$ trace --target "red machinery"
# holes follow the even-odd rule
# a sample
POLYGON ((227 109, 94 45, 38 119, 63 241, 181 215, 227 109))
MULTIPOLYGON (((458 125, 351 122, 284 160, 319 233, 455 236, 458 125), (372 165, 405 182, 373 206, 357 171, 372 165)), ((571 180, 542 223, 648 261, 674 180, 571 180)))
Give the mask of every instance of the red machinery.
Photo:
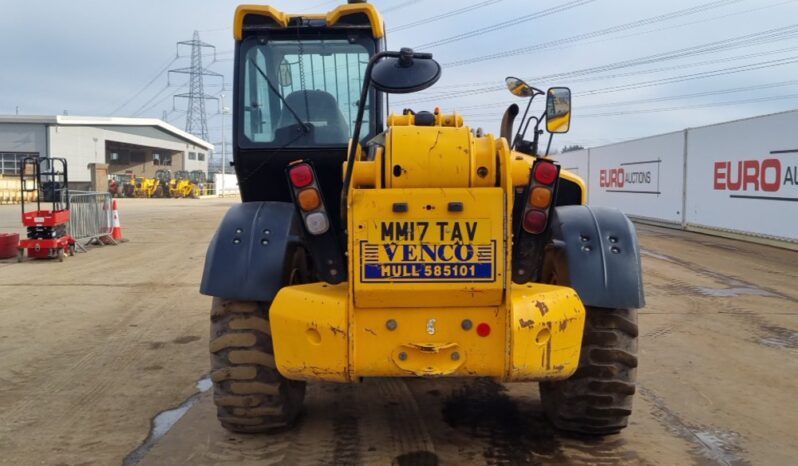
POLYGON ((29 158, 23 159, 20 172, 22 197, 22 224, 27 227, 27 238, 19 241, 18 260, 22 261, 26 249, 30 258, 56 258, 61 262, 67 254, 74 255, 75 241, 67 232, 67 224, 70 218, 68 187, 67 160, 60 158, 29 158), (25 198, 26 193, 36 193, 36 210, 26 211, 25 198), (51 205, 50 210, 42 209, 42 203, 51 205))

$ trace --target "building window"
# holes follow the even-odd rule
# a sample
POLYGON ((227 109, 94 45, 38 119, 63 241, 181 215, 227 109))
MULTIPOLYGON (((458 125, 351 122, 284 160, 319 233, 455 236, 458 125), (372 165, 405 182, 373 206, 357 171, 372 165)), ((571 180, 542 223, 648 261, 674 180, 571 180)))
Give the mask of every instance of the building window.
POLYGON ((198 160, 201 161, 205 161, 205 153, 198 153, 198 160))
POLYGON ((188 159, 191 160, 196 160, 197 158, 197 154, 194 152, 189 152, 188 155, 188 159))
POLYGON ((0 174, 7 175, 19 175, 21 164, 22 166, 22 160, 27 157, 39 157, 39 153, 18 153, 0 152, 0 174))
POLYGON ((153 159, 153 165, 161 165, 160 154, 156 153, 153 153, 152 157, 153 159))
POLYGON ((172 164, 172 160, 171 155, 165 155, 162 161, 161 165, 166 166, 171 166, 172 164))

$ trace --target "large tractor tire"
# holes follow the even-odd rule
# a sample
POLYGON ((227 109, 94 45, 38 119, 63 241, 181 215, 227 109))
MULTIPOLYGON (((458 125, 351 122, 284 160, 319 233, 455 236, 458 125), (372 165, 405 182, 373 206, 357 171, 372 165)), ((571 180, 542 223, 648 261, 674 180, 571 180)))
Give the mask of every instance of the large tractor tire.
MULTIPOLYGON (((636 390, 637 346, 638 328, 636 309, 607 309, 588 306, 578 369, 571 378, 561 381, 540 383, 541 402, 548 418, 558 429, 580 434, 603 436, 617 433, 627 426, 632 410, 633 396, 636 390)), ((544 267, 544 281, 567 286, 561 278, 565 275, 557 273, 563 261, 547 261, 544 267)))
POLYGON ((540 383, 541 400, 547 416, 556 427, 562 430, 591 435, 607 435, 616 433, 626 427, 632 411, 632 402, 636 387, 637 314, 635 310, 588 308, 582 347, 578 369, 572 377, 563 381, 540 383))
MULTIPOLYGON (((210 346, 214 402, 217 407, 217 416, 223 427, 233 432, 254 433, 269 433, 278 432, 291 426, 296 420, 301 411, 305 392, 305 383, 286 379, 278 371, 275 363, 269 319, 269 303, 236 301, 214 298, 212 303, 210 346)), ((290 284, 307 282, 307 262, 304 253, 299 249, 294 255, 283 283, 290 284)))

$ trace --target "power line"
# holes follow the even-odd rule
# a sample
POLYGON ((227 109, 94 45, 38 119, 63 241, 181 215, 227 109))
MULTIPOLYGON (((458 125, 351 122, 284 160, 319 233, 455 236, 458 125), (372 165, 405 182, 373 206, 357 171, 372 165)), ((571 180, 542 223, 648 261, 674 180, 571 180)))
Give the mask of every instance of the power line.
POLYGON ((663 14, 619 25, 569 37, 491 54, 445 63, 444 67, 454 67, 466 65, 473 63, 482 63, 486 61, 525 54, 558 46, 569 44, 607 35, 625 31, 681 17, 695 14, 740 2, 741 0, 717 0, 692 7, 663 14))
POLYGON ((600 108, 653 103, 696 98, 728 94, 732 93, 756 91, 798 85, 798 80, 788 80, 779 82, 739 87, 700 92, 696 93, 678 95, 666 96, 654 98, 640 99, 610 103, 602 103, 580 106, 581 109, 600 108))
MULTIPOLYGON (((162 104, 165 100, 171 97, 173 98, 175 93, 180 91, 188 87, 188 80, 185 83, 178 87, 174 89, 174 93, 167 93, 162 97, 151 105, 148 103, 143 106, 139 111, 134 114, 135 116, 146 114, 162 104)), ((168 86, 165 90, 169 90, 168 86)))
POLYGON ((180 58, 179 56, 175 56, 154 75, 141 89, 112 111, 108 115, 113 115, 117 114, 120 110, 129 104, 137 98, 157 80, 161 76, 168 70, 170 66, 176 62, 180 58))
MULTIPOLYGON (((656 98, 640 99, 611 102, 605 102, 589 105, 579 105, 579 110, 610 107, 620 107, 632 105, 646 104, 714 96, 743 92, 747 92, 793 86, 798 85, 798 80, 788 80, 779 82, 714 90, 695 93, 665 96, 656 98)), ((462 115, 467 115, 473 117, 495 115, 486 113, 465 113, 462 115)), ((468 108, 464 107, 458 110, 465 110, 468 108)), ((584 115, 580 113, 580 117, 584 115)))
POLYGON ((440 14, 411 22, 393 28, 389 28, 389 33, 398 32, 445 19, 460 15, 461 14, 469 12, 504 1, 505 0, 488 0, 457 9, 448 11, 440 14))
POLYGON ((797 56, 743 65, 698 73, 689 74, 655 80, 591 90, 579 94, 582 95, 590 95, 639 89, 642 88, 706 78, 738 73, 748 71, 773 68, 774 67, 798 63, 798 56, 797 56))
POLYGON ((757 103, 781 100, 794 99, 798 98, 798 93, 784 95, 744 99, 711 103, 659 108, 597 113, 579 115, 582 118, 592 118, 618 116, 635 114, 668 112, 675 111, 698 109, 757 103))
POLYGON ((332 4, 339 3, 338 0, 327 0, 329 1, 325 1, 314 4, 308 7, 309 9, 313 9, 319 7, 332 4))
MULTIPOLYGON (((765 69, 791 64, 798 63, 798 56, 781 59, 773 60, 753 64, 749 64, 717 70, 678 76, 657 80, 623 85, 585 91, 578 94, 584 96, 591 95, 604 94, 627 90, 637 89, 665 84, 670 84, 674 83, 719 76, 754 70, 765 69)), ((470 114, 472 117, 490 114, 482 114, 470 114)))
MULTIPOLYGON (((602 118, 652 113, 659 113, 709 108, 730 106, 786 100, 798 99, 798 93, 788 94, 775 96, 735 100, 710 103, 649 109, 651 108, 644 109, 624 111, 587 114, 576 114, 573 118, 602 118)), ((462 116, 470 121, 498 121, 495 115, 480 114, 470 115, 465 114, 462 116)))
POLYGON ((411 6, 420 2, 422 0, 407 0, 403 2, 405 3, 401 3, 393 7, 390 7, 381 11, 384 14, 392 12, 397 11, 406 7, 411 6))
MULTIPOLYGON (((164 87, 157 93, 148 100, 140 107, 136 111, 132 113, 132 116, 137 116, 143 113, 144 109, 150 110, 147 106, 162 95, 172 87, 170 84, 168 84, 164 87)), ((159 103, 163 100, 162 99, 159 103)))
MULTIPOLYGON (((611 75, 590 76, 569 80, 563 81, 562 84, 571 84, 577 82, 583 82, 618 78, 644 74, 659 73, 657 72, 678 70, 709 65, 759 57, 796 51, 798 47, 790 47, 769 51, 752 53, 712 60, 685 64, 675 66, 641 70, 624 73, 619 73, 611 75)), ((506 106, 513 102, 505 101, 503 102, 498 102, 460 107, 460 110, 506 106)), ((584 96, 586 91, 574 93, 574 96, 584 96)))
MULTIPOLYGON (((788 39, 798 36, 798 25, 792 25, 735 37, 675 50, 617 62, 571 71, 539 76, 526 79, 530 82, 560 80, 648 64, 680 59, 709 53, 713 53, 788 39)), ((502 85, 495 85, 463 91, 452 91, 428 97, 408 100, 402 103, 410 103, 423 102, 431 100, 443 100, 468 95, 473 95, 500 91, 506 88, 502 85)))
POLYGON ((514 26, 572 9, 586 5, 596 0, 572 0, 564 4, 538 11, 530 14, 515 18, 488 26, 434 41, 414 46, 415 49, 427 49, 459 41, 514 26))
MULTIPOLYGON (((162 104, 164 100, 170 97, 174 97, 174 94, 180 91, 187 88, 189 84, 188 80, 181 85, 175 88, 173 85, 169 84, 158 93, 150 99, 133 114, 134 116, 147 113, 148 112, 162 104), (162 94, 169 89, 174 87, 174 93, 172 94, 168 94, 164 95, 162 94), (154 100, 163 95, 157 102, 154 100)), ((220 93, 231 90, 223 84, 220 93)), ((214 63, 213 62, 203 69, 207 72, 214 63)), ((173 109, 171 111, 186 113, 188 112, 185 111, 173 109)), ((217 85, 209 84, 205 87, 214 87, 217 85)))

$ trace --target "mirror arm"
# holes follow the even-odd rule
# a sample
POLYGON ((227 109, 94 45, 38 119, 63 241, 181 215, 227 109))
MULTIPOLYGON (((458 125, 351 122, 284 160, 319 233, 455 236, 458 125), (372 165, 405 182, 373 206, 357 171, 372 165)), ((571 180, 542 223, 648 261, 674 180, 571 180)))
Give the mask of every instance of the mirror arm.
POLYGON ((550 133, 550 135, 546 150, 544 157, 548 157, 551 146, 552 141, 554 133, 550 133))
POLYGON ((540 119, 537 117, 533 116, 528 119, 524 128, 523 132, 524 136, 528 130, 528 127, 530 123, 534 120, 536 122, 535 129, 537 132, 540 123, 540 119))
POLYGON ((531 117, 535 119, 536 123, 534 131, 535 131, 532 148, 533 148, 533 154, 536 158, 538 156, 539 136, 543 131, 539 129, 539 125, 543 120, 546 114, 545 110, 539 117, 531 117))
POLYGON ((352 177, 357 148, 360 143, 360 135, 365 108, 371 83, 371 72, 373 67, 379 60, 389 57, 399 57, 399 53, 393 52, 379 52, 372 57, 369 61, 364 76, 364 80, 359 103, 355 126, 347 159, 346 171, 344 175, 344 181, 341 196, 341 203, 340 208, 343 231, 347 230, 347 204, 348 192, 352 177))
POLYGON ((360 135, 365 108, 368 97, 369 88, 371 87, 372 80, 371 76, 373 68, 378 61, 384 58, 400 58, 400 66, 410 67, 413 59, 432 59, 432 53, 415 53, 410 49, 403 48, 401 51, 397 52, 388 51, 380 52, 371 57, 366 68, 358 108, 355 126, 347 158, 347 162, 341 196, 341 218, 344 231, 346 231, 347 219, 348 214, 347 210, 348 193, 352 178, 354 165, 358 147, 360 143, 360 135))
MULTIPOLYGON (((553 137, 553 133, 550 133, 550 135, 546 150, 544 157, 548 157, 553 137)), ((544 111, 541 115, 541 121, 547 114, 547 113, 544 109, 544 111)), ((542 129, 539 133, 543 133, 542 129)))
MULTIPOLYGON (((525 135, 526 129, 524 126, 524 122, 526 119, 530 109, 533 99, 534 101, 535 94, 533 94, 529 101, 522 118, 521 121, 518 132, 514 138, 511 145, 511 150, 515 149, 518 143, 523 137, 525 135)), ((528 121, 526 126, 528 127, 528 121)))

